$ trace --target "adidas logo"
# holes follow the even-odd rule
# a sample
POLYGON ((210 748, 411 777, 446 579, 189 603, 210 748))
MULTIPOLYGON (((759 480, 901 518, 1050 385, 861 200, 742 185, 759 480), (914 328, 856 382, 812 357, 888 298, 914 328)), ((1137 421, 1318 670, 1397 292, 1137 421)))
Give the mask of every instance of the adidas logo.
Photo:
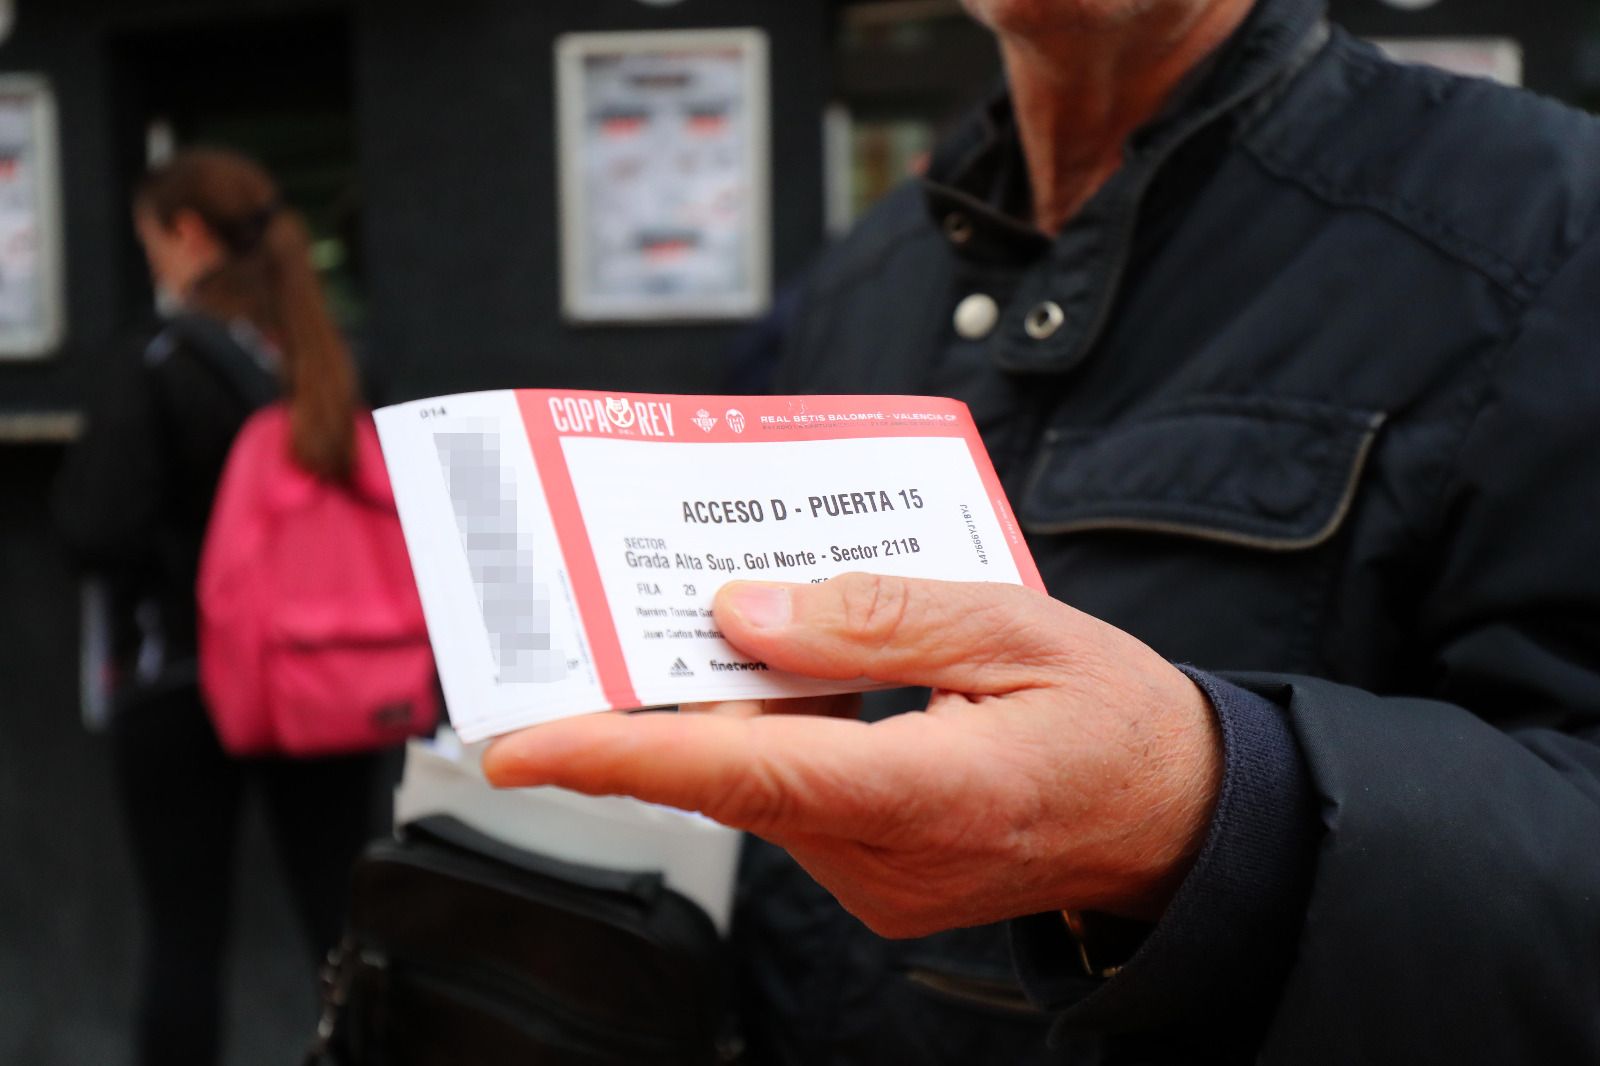
POLYGON ((680 656, 674 662, 669 670, 669 676, 674 677, 690 677, 695 676, 693 672, 680 656))

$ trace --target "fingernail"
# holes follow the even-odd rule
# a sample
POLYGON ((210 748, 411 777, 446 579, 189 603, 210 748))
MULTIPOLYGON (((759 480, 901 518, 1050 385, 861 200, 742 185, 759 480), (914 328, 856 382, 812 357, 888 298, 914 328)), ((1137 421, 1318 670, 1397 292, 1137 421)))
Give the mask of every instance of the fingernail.
POLYGON ((791 595, 788 589, 776 586, 753 583, 741 583, 730 589, 728 596, 733 608, 748 625, 760 629, 772 629, 787 625, 792 617, 791 595))

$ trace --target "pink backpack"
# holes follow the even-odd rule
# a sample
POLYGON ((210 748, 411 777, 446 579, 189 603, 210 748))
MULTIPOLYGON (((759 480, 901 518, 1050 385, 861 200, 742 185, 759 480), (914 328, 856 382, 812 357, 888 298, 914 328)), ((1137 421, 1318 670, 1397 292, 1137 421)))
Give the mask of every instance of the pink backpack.
POLYGON ((380 748, 432 730, 438 711, 436 676, 423 616, 374 425, 367 414, 357 420, 353 477, 347 486, 322 481, 301 470, 291 458, 288 410, 276 403, 250 416, 233 444, 220 483, 203 548, 198 581, 200 681, 214 724, 225 749, 236 755, 278 754, 309 756, 380 748))

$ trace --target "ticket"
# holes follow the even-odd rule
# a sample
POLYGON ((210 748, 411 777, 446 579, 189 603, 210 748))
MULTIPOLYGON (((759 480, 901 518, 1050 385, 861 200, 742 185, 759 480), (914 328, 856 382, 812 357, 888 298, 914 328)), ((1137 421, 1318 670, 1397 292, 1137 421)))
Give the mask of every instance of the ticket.
POLYGON ((439 397, 380 409, 375 415, 453 726, 468 742, 574 713, 718 700, 831 694, 869 689, 873 683, 810 679, 780 672, 737 652, 719 633, 710 607, 717 588, 735 578, 815 583, 848 571, 1043 586, 966 406, 943 398, 874 396, 741 397, 656 395, 549 390, 510 390, 439 397))

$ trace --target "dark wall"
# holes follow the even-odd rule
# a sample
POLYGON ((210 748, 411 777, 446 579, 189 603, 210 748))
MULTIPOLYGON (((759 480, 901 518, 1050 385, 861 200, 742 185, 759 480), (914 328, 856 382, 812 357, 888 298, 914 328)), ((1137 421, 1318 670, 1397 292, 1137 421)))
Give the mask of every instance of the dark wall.
POLYGON ((659 9, 633 0, 596 0, 582 4, 530 3, 525 0, 462 0, 442 18, 437 0, 367 0, 359 24, 358 64, 370 342, 375 360, 389 367, 392 398, 486 387, 559 386, 668 391, 715 390, 724 372, 722 355, 737 327, 704 325, 650 327, 572 326, 561 321, 559 300, 553 54, 555 36, 567 31, 756 25, 769 32, 773 89, 774 268, 780 282, 817 247, 821 232, 821 132, 826 36, 822 4, 697 0, 659 9))

